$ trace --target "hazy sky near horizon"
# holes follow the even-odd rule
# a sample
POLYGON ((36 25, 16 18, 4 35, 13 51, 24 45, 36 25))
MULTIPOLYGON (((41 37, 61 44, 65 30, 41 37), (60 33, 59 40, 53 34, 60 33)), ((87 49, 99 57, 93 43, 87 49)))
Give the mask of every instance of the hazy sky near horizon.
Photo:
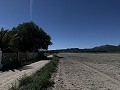
POLYGON ((30 0, 0 0, 0 27, 2 27, 6 29, 10 29, 13 27, 17 26, 17 25, 31 20, 34 22, 46 31, 52 38, 53 45, 48 48, 50 49, 72 48, 77 47, 80 48, 90 48, 96 46, 107 44, 117 45, 120 44, 120 0, 33 0, 32 7, 32 17, 30 20, 30 0))

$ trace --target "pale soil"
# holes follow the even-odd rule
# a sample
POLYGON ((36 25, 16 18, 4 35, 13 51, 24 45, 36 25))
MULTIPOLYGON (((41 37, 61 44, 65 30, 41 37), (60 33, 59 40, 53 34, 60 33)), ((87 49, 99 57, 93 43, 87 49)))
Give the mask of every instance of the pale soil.
POLYGON ((19 79, 24 76, 26 75, 29 76, 33 74, 37 71, 39 70, 49 62, 49 60, 44 60, 40 61, 33 63, 29 65, 24 66, 24 67, 19 70, 11 71, 11 70, 4 72, 0 72, 0 90, 7 90, 13 85, 11 84, 16 84, 14 83, 18 84, 18 79, 19 79))
POLYGON ((61 58, 60 61, 58 68, 58 70, 54 78, 55 84, 53 90, 120 90, 120 54, 107 54, 103 53, 99 54, 85 53, 63 53, 59 54, 60 57, 64 57, 65 58, 61 58))

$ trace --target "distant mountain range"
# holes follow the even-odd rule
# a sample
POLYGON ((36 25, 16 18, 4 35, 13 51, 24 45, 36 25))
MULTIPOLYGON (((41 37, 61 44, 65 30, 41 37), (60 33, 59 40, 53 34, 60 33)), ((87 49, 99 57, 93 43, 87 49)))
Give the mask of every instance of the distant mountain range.
POLYGON ((89 53, 90 52, 98 53, 97 52, 105 53, 103 52, 109 52, 107 53, 114 52, 112 53, 116 52, 120 52, 120 45, 117 46, 113 45, 101 45, 103 46, 98 46, 93 48, 87 49, 71 48, 63 49, 55 50, 51 50, 49 51, 56 52, 70 52, 77 53, 84 52, 82 53, 87 52, 89 53))
POLYGON ((120 52, 120 45, 116 46, 112 45, 103 45, 101 46, 92 48, 92 50, 98 51, 102 51, 113 52, 120 52))

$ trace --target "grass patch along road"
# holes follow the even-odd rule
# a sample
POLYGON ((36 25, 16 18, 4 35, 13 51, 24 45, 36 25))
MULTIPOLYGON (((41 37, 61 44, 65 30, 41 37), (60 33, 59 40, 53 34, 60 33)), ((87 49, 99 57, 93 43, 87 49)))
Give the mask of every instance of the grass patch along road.
POLYGON ((55 56, 52 60, 41 69, 34 74, 35 75, 29 76, 25 76, 19 80, 19 85, 18 86, 14 85, 13 86, 13 87, 8 90, 43 90, 48 87, 54 84, 54 82, 50 80, 50 79, 52 75, 52 73, 56 71, 56 68, 58 64, 59 60, 59 58, 55 56))

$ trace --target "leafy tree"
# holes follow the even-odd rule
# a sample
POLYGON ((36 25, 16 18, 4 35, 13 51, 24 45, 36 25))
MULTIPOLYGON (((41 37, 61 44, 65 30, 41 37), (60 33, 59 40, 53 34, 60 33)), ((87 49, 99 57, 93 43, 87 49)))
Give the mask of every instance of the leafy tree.
POLYGON ((7 49, 15 47, 14 46, 14 41, 17 40, 18 36, 17 34, 14 34, 9 31, 10 30, 4 30, 4 29, 3 27, 0 31, 0 47, 2 51, 6 50, 7 49))
POLYGON ((17 43, 17 48, 21 51, 28 51, 42 49, 48 49, 48 46, 52 44, 51 39, 51 38, 46 32, 45 33, 43 29, 38 27, 35 23, 31 22, 26 22, 22 24, 20 24, 16 27, 13 28, 12 31, 13 32, 18 34, 18 39, 16 45, 17 43))

